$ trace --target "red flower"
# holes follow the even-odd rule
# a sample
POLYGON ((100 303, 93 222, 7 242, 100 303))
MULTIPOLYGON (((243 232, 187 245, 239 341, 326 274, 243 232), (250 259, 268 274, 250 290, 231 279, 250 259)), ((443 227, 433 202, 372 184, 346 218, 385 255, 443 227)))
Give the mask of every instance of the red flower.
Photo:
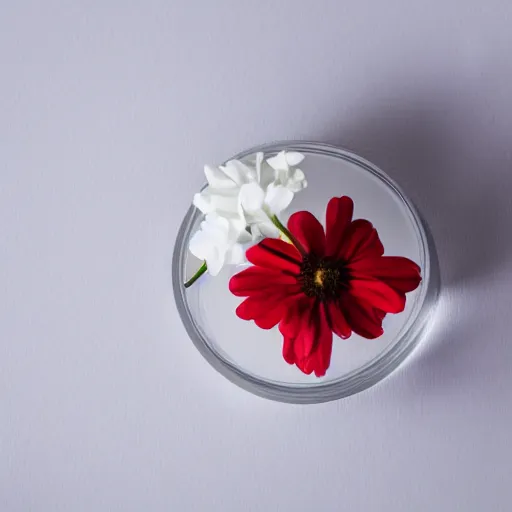
POLYGON ((383 334, 382 321, 387 313, 398 313, 404 310, 406 300, 405 293, 414 290, 421 283, 420 267, 408 258, 383 255, 384 249, 376 230, 369 221, 361 219, 353 220, 353 201, 347 196, 330 199, 326 213, 326 232, 315 217, 307 211, 298 212, 289 217, 288 228, 295 239, 295 246, 278 239, 267 238, 247 251, 246 256, 253 266, 232 277, 229 284, 230 291, 237 296, 247 297, 237 308, 236 313, 243 320, 253 320, 260 328, 269 329, 278 324, 284 338, 283 357, 290 364, 294 364, 306 374, 324 375, 330 363, 333 332, 341 338, 347 338, 354 332, 365 338, 376 338, 383 334))

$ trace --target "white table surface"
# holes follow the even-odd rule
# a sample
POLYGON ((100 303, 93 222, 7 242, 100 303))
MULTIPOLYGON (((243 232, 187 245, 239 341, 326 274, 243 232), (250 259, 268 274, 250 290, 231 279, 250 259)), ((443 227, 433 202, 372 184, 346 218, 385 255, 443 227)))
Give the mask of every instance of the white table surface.
POLYGON ((508 1, 356 1, 257 0, 38 2, 2 1, 0 15, 0 511, 413 511, 509 511, 512 507, 512 345, 511 334, 512 238, 512 4, 508 1), (407 364, 380 385, 351 399, 315 406, 292 406, 259 399, 227 382, 206 363, 188 339, 175 309, 171 286, 171 255, 179 223, 202 179, 202 164, 221 160, 249 146, 274 139, 311 139, 343 145, 375 162, 399 182, 424 213, 437 242, 444 284, 440 313, 433 332, 407 364))

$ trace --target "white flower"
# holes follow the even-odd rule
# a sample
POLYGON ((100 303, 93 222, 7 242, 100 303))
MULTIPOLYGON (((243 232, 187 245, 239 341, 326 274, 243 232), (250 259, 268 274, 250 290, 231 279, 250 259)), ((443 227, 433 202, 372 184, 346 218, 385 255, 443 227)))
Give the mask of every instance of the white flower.
POLYGON ((205 165, 204 170, 208 185, 203 191, 194 195, 193 204, 205 214, 215 212, 226 217, 243 219, 243 212, 238 198, 240 189, 243 184, 254 178, 252 174, 255 176, 255 171, 238 161, 230 161, 224 166, 216 167, 205 165))
POLYGON ((263 153, 257 153, 252 161, 245 163, 238 160, 231 160, 224 166, 217 167, 205 166, 205 174, 209 185, 194 197, 194 205, 204 213, 216 212, 226 218, 243 220, 246 226, 250 227, 254 239, 263 236, 278 237, 278 231, 269 219, 269 215, 276 215, 290 205, 295 193, 303 189, 307 184, 304 174, 300 169, 295 168, 305 157, 300 153, 283 151, 265 162, 263 153))
POLYGON ((189 248, 192 254, 198 258, 206 261, 208 271, 213 276, 217 275, 225 264, 238 264, 244 262, 244 251, 241 244, 237 241, 240 239, 239 226, 235 221, 230 221, 215 212, 207 214, 204 221, 201 222, 200 228, 192 237, 190 241, 189 248))
POLYGON ((275 156, 268 159, 267 162, 275 171, 275 179, 276 183, 290 190, 295 193, 298 192, 307 186, 307 182, 304 173, 299 168, 295 168, 305 159, 303 154, 296 152, 288 152, 282 151, 275 156))
POLYGON ((258 153, 255 158, 256 180, 243 185, 240 190, 240 203, 245 213, 247 222, 250 227, 254 238, 265 237, 279 237, 279 232, 270 220, 268 216, 277 215, 290 205, 295 193, 303 189, 307 184, 304 173, 299 169, 293 169, 305 158, 302 154, 295 152, 288 152, 282 151, 277 155, 265 161, 262 153, 258 153))
POLYGON ((205 166, 204 170, 208 185, 202 192, 195 194, 193 204, 207 216, 206 222, 191 240, 190 245, 191 252, 198 257, 207 260, 207 267, 211 274, 216 275, 224 263, 237 262, 241 249, 239 244, 262 237, 277 237, 280 233, 269 218, 278 214, 290 205, 295 193, 306 187, 307 183, 303 172, 296 167, 305 157, 300 153, 283 151, 265 161, 263 153, 258 153, 246 161, 232 160, 219 167, 205 166), (206 255, 213 261, 211 269, 206 255))

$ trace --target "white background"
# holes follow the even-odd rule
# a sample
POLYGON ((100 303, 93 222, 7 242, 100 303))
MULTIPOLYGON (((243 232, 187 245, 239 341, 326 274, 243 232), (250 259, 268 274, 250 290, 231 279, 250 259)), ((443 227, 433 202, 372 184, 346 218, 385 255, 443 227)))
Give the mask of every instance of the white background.
POLYGON ((511 342, 512 226, 512 4, 508 1, 410 1, 205 0, 33 2, 3 1, 0 5, 0 511, 335 511, 509 511, 512 506, 512 346, 511 342), (188 340, 174 306, 171 285, 171 256, 177 229, 193 194, 202 183, 202 164, 222 160, 249 146, 274 139, 313 139, 342 145, 375 162, 399 182, 424 213, 438 244, 444 288, 436 329, 404 367, 378 386, 351 399, 315 406, 293 406, 265 401, 238 389, 212 370, 188 340))

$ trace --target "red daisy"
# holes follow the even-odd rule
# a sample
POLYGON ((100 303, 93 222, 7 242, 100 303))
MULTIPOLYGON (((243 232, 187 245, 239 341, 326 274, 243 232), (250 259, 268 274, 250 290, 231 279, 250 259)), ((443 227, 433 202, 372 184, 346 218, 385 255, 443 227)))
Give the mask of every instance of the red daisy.
POLYGON ((324 375, 330 363, 333 333, 342 338, 347 338, 354 332, 365 338, 373 339, 383 334, 382 321, 387 313, 398 313, 404 310, 406 299, 405 294, 417 288, 421 280, 419 266, 408 258, 383 255, 384 249, 376 230, 370 222, 362 219, 352 220, 353 202, 348 196, 330 199, 327 207, 325 233, 321 224, 311 213, 304 211, 293 214, 288 221, 288 229, 292 235, 294 246, 279 239, 267 238, 247 251, 246 256, 253 266, 232 277, 229 284, 230 291, 237 296, 247 297, 237 308, 236 313, 243 320, 253 320, 260 328, 269 329, 278 324, 284 338, 283 357, 290 364, 294 364, 306 374, 324 375))

